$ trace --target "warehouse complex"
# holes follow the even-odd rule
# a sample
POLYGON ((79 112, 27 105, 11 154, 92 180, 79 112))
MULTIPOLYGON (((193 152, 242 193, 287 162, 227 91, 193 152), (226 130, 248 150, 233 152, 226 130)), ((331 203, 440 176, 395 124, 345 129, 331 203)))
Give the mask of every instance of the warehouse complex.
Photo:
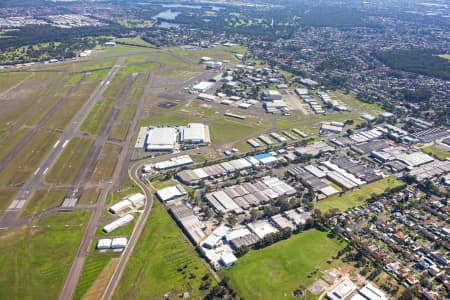
POLYGON ((211 142, 209 130, 208 126, 201 123, 190 123, 185 126, 165 127, 142 127, 139 132, 135 147, 137 149, 143 149, 148 152, 172 152, 181 148, 185 148, 194 147, 200 145, 209 145, 211 142))

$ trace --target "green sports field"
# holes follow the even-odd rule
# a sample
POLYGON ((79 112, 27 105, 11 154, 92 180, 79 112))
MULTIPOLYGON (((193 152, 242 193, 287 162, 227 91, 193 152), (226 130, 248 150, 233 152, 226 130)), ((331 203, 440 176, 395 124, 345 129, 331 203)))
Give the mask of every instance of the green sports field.
POLYGON ((353 207, 359 206, 364 204, 367 199, 371 197, 372 194, 380 194, 384 192, 387 188, 391 188, 397 187, 405 183, 398 180, 393 177, 389 177, 382 179, 363 186, 361 188, 346 192, 343 196, 336 195, 324 200, 318 202, 314 204, 314 207, 324 212, 330 209, 335 208, 339 209, 340 212, 343 212, 353 207))
POLYGON ((331 239, 327 237, 327 232, 323 232, 315 230, 311 230, 293 236, 289 239, 260 250, 253 250, 241 257, 236 265, 220 272, 220 275, 229 277, 231 288, 241 297, 254 300, 261 299, 297 299, 291 294, 302 285, 306 287, 311 284, 316 280, 316 276, 308 276, 317 268, 323 271, 336 265, 335 263, 329 264, 326 261, 336 254, 337 251, 345 247, 345 243, 341 243, 336 239, 331 239))

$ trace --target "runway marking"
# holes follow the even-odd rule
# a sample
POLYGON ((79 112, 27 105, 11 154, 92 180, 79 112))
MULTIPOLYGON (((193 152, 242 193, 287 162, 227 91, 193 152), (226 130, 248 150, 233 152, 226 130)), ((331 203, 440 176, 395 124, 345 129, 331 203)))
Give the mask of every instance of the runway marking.
POLYGON ((39 172, 40 168, 37 168, 35 172, 34 171, 34 175, 35 175, 39 172))
POLYGON ((17 203, 18 205, 19 200, 13 200, 13 202, 9 205, 8 210, 12 210, 16 209, 17 203))
POLYGON ((45 175, 46 174, 49 168, 48 167, 44 170, 43 175, 45 175))
POLYGON ((70 140, 65 140, 65 141, 62 146, 63 149, 67 144, 69 141, 70 140))
POLYGON ((53 148, 55 148, 59 145, 60 141, 59 139, 54 145, 53 148))

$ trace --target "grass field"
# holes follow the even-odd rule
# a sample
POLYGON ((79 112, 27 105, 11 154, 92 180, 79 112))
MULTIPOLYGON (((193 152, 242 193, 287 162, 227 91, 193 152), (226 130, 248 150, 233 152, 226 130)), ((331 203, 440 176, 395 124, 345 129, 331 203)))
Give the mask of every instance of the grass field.
POLYGON ((337 90, 329 93, 330 97, 332 97, 332 99, 336 99, 339 100, 344 103, 353 110, 356 110, 365 111, 368 113, 377 114, 383 112, 383 109, 382 109, 380 104, 374 104, 363 102, 359 100, 351 93, 345 93, 341 90, 337 90))
POLYGON ((426 146, 428 147, 423 147, 421 150, 426 153, 431 155, 440 160, 444 160, 450 157, 450 152, 439 149, 433 146, 426 146))
POLYGON ((77 286, 73 299, 78 300, 82 299, 85 294, 105 267, 111 260, 113 256, 107 255, 102 255, 98 256, 89 256, 86 261, 77 286))
POLYGON ((66 128, 70 123, 70 122, 76 114, 86 102, 91 94, 92 94, 99 83, 96 81, 84 81, 81 85, 67 100, 61 107, 58 112, 51 117, 45 126, 52 129, 58 129, 62 130, 66 128))
POLYGON ((133 193, 138 193, 142 192, 141 189, 131 180, 129 179, 124 183, 112 193, 108 195, 107 204, 112 204, 133 193))
POLYGON ((31 199, 27 203, 25 207, 21 212, 22 217, 31 215, 59 205, 62 201, 67 191, 65 190, 39 190, 33 193, 31 199))
POLYGON ((94 135, 99 133, 109 116, 112 111, 115 102, 104 100, 102 100, 95 103, 91 109, 87 116, 80 126, 80 130, 84 132, 89 133, 94 135))
POLYGON ((331 239, 327 237, 327 233, 315 230, 311 230, 293 236, 287 240, 279 242, 264 249, 251 251, 239 259, 238 263, 234 266, 219 272, 221 276, 228 276, 230 279, 230 285, 237 294, 246 299, 296 299, 291 293, 301 285, 307 286, 315 281, 316 276, 308 276, 317 268, 323 271, 337 265, 340 262, 336 261, 330 265, 326 262, 341 249, 345 247, 345 243, 341 243, 336 239, 331 239))
POLYGON ((83 78, 84 74, 80 73, 73 75, 68 82, 70 84, 75 84, 77 83, 83 78))
POLYGON ((104 182, 111 179, 116 163, 118 157, 120 153, 121 147, 117 145, 111 144, 105 144, 100 155, 93 173, 91 177, 90 182, 95 183, 104 182))
POLYGON ((141 37, 137 36, 133 38, 121 38, 115 39, 116 42, 133 46, 148 47, 154 47, 154 46, 141 39, 141 37))
POLYGON ((337 208, 341 213, 353 207, 358 206, 364 204, 366 199, 370 198, 372 194, 380 194, 384 192, 388 188, 393 188, 399 186, 404 183, 392 177, 388 177, 383 179, 382 179, 363 186, 361 188, 351 191, 347 192, 342 196, 336 195, 324 200, 315 203, 314 207, 324 212, 332 208, 337 208))
POLYGON ((23 139, 31 130, 32 129, 26 128, 19 128, 18 130, 11 134, 3 140, 0 144, 0 161, 1 161, 13 150, 16 145, 20 143, 23 139))
POLYGON ((99 189, 93 188, 92 189, 88 189, 83 191, 83 193, 80 198, 79 203, 82 204, 89 204, 96 203, 97 200, 99 195, 99 189))
POLYGON ((7 95, 1 95, 3 105, 0 111, 0 138, 8 134, 15 125, 19 127, 25 123, 28 125, 34 125, 36 122, 35 117, 39 112, 48 108, 53 99, 53 94, 60 89, 64 82, 69 77, 53 72, 36 72, 27 74, 33 74, 24 80, 19 86, 10 90, 7 95))
POLYGON ((126 137, 128 130, 130 122, 133 118, 133 117, 136 112, 137 106, 134 104, 129 104, 122 106, 122 107, 118 117, 110 131, 110 138, 116 139, 119 140, 124 140, 126 137))
POLYGON ((18 85, 27 78, 31 76, 32 74, 33 73, 19 72, 1 72, 0 75, 0 94, 18 85))
POLYGON ((46 175, 45 181, 49 183, 61 183, 66 184, 73 183, 94 141, 91 139, 85 138, 75 137, 68 142, 60 156, 56 162, 51 168, 46 175))
POLYGON ((270 122, 262 122, 258 125, 257 123, 250 120, 243 121, 230 119, 219 119, 212 121, 209 125, 210 129, 211 141, 213 145, 220 145, 236 141, 240 139, 248 137, 253 135, 260 131, 264 130, 270 127, 270 122))
POLYGON ((201 282, 201 277, 209 272, 192 247, 182 235, 181 231, 159 202, 155 201, 150 217, 134 250, 133 254, 130 258, 116 290, 113 299, 162 299, 164 294, 170 292, 178 292, 187 291, 191 286, 190 299, 197 299, 204 296, 204 292, 199 290, 199 286, 201 282))
POLYGON ((159 180, 159 177, 158 179, 152 180, 151 183, 153 187, 157 190, 170 186, 176 185, 180 183, 176 181, 171 179, 167 180, 159 180))
POLYGON ((145 73, 153 71, 159 69, 159 64, 155 63, 145 63, 141 64, 132 64, 122 67, 119 73, 125 75, 129 75, 135 73, 145 73))
POLYGON ((30 140, 28 143, 12 160, 0 173, 0 185, 4 186, 13 185, 17 185, 23 183, 37 168, 42 159, 56 142, 59 136, 56 132, 38 131, 30 140))
POLYGON ((0 263, 1 267, 0 278, 0 298, 13 300, 34 299, 56 299, 72 262, 89 216, 89 212, 83 211, 76 211, 71 213, 57 214, 32 223, 27 226, 0 232, 0 263))

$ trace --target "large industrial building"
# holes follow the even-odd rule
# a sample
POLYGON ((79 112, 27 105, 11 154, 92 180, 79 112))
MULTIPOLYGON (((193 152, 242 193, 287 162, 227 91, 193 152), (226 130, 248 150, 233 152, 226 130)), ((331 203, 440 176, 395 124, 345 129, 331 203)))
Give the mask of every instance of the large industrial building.
POLYGON ((209 128, 208 126, 201 123, 191 123, 182 129, 181 134, 180 140, 182 143, 193 144, 210 144, 211 140, 210 139, 209 128))
POLYGON ((178 149, 182 145, 207 145, 211 143, 210 135, 208 126, 201 123, 191 123, 186 126, 148 127, 142 127, 139 132, 135 146, 135 148, 140 149, 144 148, 147 152, 172 152, 178 149))
POLYGON ((156 127, 158 128, 153 128, 149 130, 146 141, 145 146, 146 151, 153 151, 157 152, 168 151, 174 151, 178 140, 178 131, 173 127, 156 127))

